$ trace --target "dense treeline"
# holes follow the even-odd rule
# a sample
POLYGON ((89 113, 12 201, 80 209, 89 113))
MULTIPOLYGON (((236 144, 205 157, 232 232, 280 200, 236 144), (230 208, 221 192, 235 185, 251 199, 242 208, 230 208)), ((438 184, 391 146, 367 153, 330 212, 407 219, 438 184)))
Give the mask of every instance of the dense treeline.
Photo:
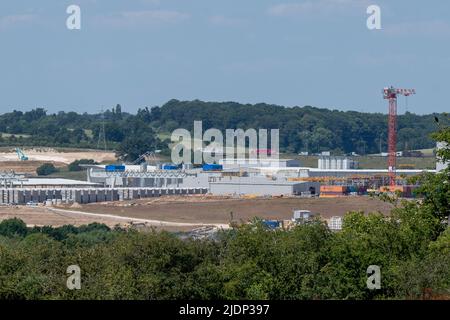
MULTIPOLYGON (((249 105, 230 102, 218 103, 212 102, 171 100, 161 107, 142 108, 134 115, 122 112, 120 104, 103 114, 78 114, 74 112, 60 112, 56 114, 48 114, 44 109, 40 108, 27 112, 15 111, 0 115, 0 132, 5 133, 0 140, 0 146, 48 146, 96 148, 101 124, 105 122, 105 135, 109 148, 116 149, 120 155, 131 160, 146 151, 154 149, 168 149, 168 141, 159 140, 156 134, 167 134, 178 128, 192 129, 194 120, 203 120, 203 130, 213 127, 222 130, 240 128, 280 128, 280 146, 283 152, 298 152, 303 151, 316 152, 326 150, 344 153, 356 152, 362 154, 380 152, 380 147, 386 152, 387 130, 387 115, 379 113, 344 112, 335 110, 320 109, 308 106, 288 108, 274 105, 262 104, 249 105)), ((434 129, 434 115, 417 115, 408 113, 398 117, 398 149, 417 149, 435 147, 433 142, 428 136, 434 129)))
POLYGON ((56 114, 48 114, 44 109, 40 108, 28 112, 14 111, 0 116, 0 132, 7 133, 7 137, 0 137, 0 145, 7 146, 39 146, 93 148, 104 148, 103 139, 99 139, 103 124, 105 128, 104 132, 107 143, 107 148, 116 150, 119 156, 127 160, 133 160, 146 151, 164 147, 167 148, 167 143, 163 146, 149 122, 144 119, 141 112, 136 115, 122 113, 121 106, 117 105, 116 107, 101 114, 78 114, 74 112, 60 112, 56 114))
MULTIPOLYGON (((387 115, 379 113, 363 113, 351 111, 346 112, 333 110, 315 108, 311 106, 287 108, 280 106, 264 104, 263 103, 254 105, 229 102, 221 103, 196 101, 183 101, 171 100, 160 108, 153 108, 151 113, 155 122, 155 126, 169 132, 178 127, 192 129, 194 120, 203 120, 204 129, 212 127, 224 130, 228 128, 280 128, 280 146, 283 151, 292 152, 306 151, 313 152, 328 150, 345 153, 356 152, 362 154, 379 152, 381 143, 382 150, 386 151, 387 145, 387 115)), ((429 135, 435 128, 434 123, 434 115, 421 116, 410 113, 398 117, 398 149, 417 149, 435 147, 429 135)))
POLYGON ((113 230, 101 225, 92 225, 80 228, 69 226, 54 229, 50 227, 27 229, 20 220, 7 220, 0 223, 0 299, 386 299, 395 298, 418 299, 429 293, 442 297, 450 297, 450 228, 443 232, 439 220, 428 212, 421 212, 416 206, 411 205, 397 212, 387 221, 382 215, 374 214, 367 217, 360 213, 349 214, 345 219, 343 232, 333 233, 322 223, 318 221, 287 231, 270 231, 258 222, 219 235, 218 240, 182 240, 173 234, 162 232, 141 233, 135 231, 113 230), (81 270, 81 290, 68 290, 66 286, 67 277, 66 268, 71 265, 78 265, 81 270), (371 290, 366 287, 368 265, 378 265, 381 269, 381 290, 371 290))

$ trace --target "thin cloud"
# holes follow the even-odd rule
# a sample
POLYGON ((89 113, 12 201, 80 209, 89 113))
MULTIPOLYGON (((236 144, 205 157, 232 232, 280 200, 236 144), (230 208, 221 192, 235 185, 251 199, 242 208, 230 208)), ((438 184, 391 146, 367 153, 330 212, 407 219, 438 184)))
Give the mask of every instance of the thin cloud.
POLYGON ((385 26, 385 30, 386 34, 392 36, 411 36, 440 37, 446 37, 450 36, 450 25, 448 22, 440 20, 434 20, 432 21, 427 21, 407 22, 390 25, 385 26))
POLYGON ((136 27, 151 26, 180 23, 190 18, 189 14, 177 11, 161 10, 145 10, 141 11, 127 11, 105 15, 99 16, 95 18, 95 22, 101 25, 120 28, 125 27, 136 27))
POLYGON ((246 22, 246 20, 238 18, 227 17, 222 15, 215 15, 208 18, 209 22, 214 25, 218 26, 229 27, 238 27, 244 25, 246 22))
POLYGON ((161 0, 140 0, 141 3, 146 4, 153 5, 157 5, 161 4, 161 0))
POLYGON ((18 26, 22 26, 33 22, 36 20, 36 15, 32 14, 18 14, 16 15, 11 15, 0 17, 0 30, 2 30, 18 26))
POLYGON ((333 14, 337 12, 340 13, 354 11, 354 9, 361 9, 367 7, 370 3, 366 0, 309 0, 298 3, 284 3, 272 6, 267 9, 267 14, 279 17, 296 16, 310 14, 333 14))

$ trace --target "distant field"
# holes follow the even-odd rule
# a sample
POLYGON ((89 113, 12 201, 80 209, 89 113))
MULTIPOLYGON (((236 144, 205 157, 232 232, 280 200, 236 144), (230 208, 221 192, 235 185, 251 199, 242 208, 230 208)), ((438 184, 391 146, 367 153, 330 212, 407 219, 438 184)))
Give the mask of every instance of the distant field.
MULTIPOLYGON (((64 153, 81 152, 105 152, 103 149, 88 148, 84 148, 62 147, 56 147, 30 146, 17 146, 18 147, 25 151, 28 150, 54 151, 64 153)), ((1 148, 0 146, 0 153, 9 152, 15 152, 15 150, 16 146, 2 146, 1 148)), ((112 152, 113 154, 114 150, 106 150, 106 152, 112 152)))
POLYGON ((435 149, 433 148, 429 148, 431 149, 424 149, 416 150, 414 151, 419 151, 423 153, 426 156, 432 156, 434 155, 434 151, 435 149))
POLYGON ((76 160, 83 159, 92 159, 97 162, 102 163, 111 163, 117 161, 114 152, 99 150, 64 148, 24 148, 23 150, 25 154, 29 159, 28 161, 19 161, 18 156, 12 148, 2 148, 0 151, 0 170, 12 170, 18 173, 25 173, 35 175, 37 167, 38 167, 44 163, 52 163, 62 171, 54 174, 53 177, 65 177, 63 178, 86 180, 86 177, 84 173, 67 171, 67 165, 76 160))
POLYGON ((87 179, 87 175, 86 170, 78 171, 74 171, 72 172, 67 170, 67 166, 59 169, 59 171, 48 176, 46 177, 53 178, 59 178, 77 180, 86 181, 87 179))
MULTIPOLYGON (((401 168, 399 166, 403 164, 408 165, 413 165, 414 169, 436 169, 436 161, 434 157, 397 157, 397 168, 401 168)), ((357 157, 356 160, 359 161, 360 168, 367 169, 371 168, 378 169, 387 167, 387 157, 357 157)))
MULTIPOLYGON (((20 161, 16 160, 18 161, 0 161, 0 171, 7 171, 11 170, 16 172, 17 173, 27 174, 32 175, 36 175, 36 169, 43 164, 48 162, 50 161, 36 161, 32 160, 26 161, 20 161)), ((61 162, 52 162, 55 167, 60 168, 65 167, 63 166, 67 165, 61 162)))
POLYGON ((171 139, 171 133, 158 133, 157 135, 160 140, 171 139))
POLYGON ((14 136, 18 138, 20 137, 24 138, 28 138, 32 136, 25 134, 14 134, 4 133, 0 133, 0 136, 4 138, 8 138, 12 136, 14 136))
MULTIPOLYGON (((397 160, 398 165, 404 164, 408 164, 413 165, 415 169, 435 169, 436 161, 434 157, 398 157, 397 160)), ((350 157, 359 162, 359 168, 364 169, 383 169, 387 168, 387 157, 373 156, 360 156, 356 157, 350 157)), ((293 155, 292 158, 300 160, 302 166, 309 167, 313 167, 317 168, 318 164, 318 156, 299 156, 293 155)), ((286 158, 289 158, 287 154, 286 158)), ((281 157, 285 158, 285 156, 281 157)))

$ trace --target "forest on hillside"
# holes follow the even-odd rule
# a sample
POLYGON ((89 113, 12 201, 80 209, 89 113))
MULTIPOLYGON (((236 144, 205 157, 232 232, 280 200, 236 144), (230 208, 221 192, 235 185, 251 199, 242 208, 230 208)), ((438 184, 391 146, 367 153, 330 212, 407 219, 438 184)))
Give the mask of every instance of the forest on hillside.
MULTIPOLYGON (((337 154, 355 152, 361 154, 378 153, 387 149, 387 115, 379 113, 364 113, 352 111, 341 111, 315 108, 310 106, 289 108, 261 103, 252 105, 232 102, 221 102, 185 101, 171 100, 162 106, 140 108, 135 115, 123 112, 120 104, 102 113, 93 114, 70 112, 49 113, 43 108, 37 108, 27 112, 14 111, 0 115, 0 146, 40 146, 63 147, 96 148, 103 122, 108 149, 117 150, 119 154, 132 159, 149 150, 162 149, 167 151, 170 134, 174 129, 184 128, 192 131, 194 120, 203 120, 203 131, 213 127, 221 130, 245 128, 280 129, 280 148, 282 152, 297 153, 301 151, 316 152, 330 150, 337 154)), ((398 150, 410 150, 433 148, 435 144, 429 136, 436 128, 434 118, 442 116, 438 114, 422 115, 407 113, 398 116, 398 150)))

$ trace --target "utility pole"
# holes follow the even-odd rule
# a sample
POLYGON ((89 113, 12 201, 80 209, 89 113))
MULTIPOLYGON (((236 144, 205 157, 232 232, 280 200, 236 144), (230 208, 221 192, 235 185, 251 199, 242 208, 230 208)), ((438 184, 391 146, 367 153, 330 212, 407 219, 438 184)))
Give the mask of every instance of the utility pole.
POLYGON ((97 149, 100 149, 102 146, 105 152, 107 148, 106 143, 105 125, 104 112, 102 107, 101 112, 101 125, 99 133, 97 145, 97 149))
POLYGON ((379 141, 379 145, 380 157, 382 153, 382 137, 383 133, 381 131, 379 141))

